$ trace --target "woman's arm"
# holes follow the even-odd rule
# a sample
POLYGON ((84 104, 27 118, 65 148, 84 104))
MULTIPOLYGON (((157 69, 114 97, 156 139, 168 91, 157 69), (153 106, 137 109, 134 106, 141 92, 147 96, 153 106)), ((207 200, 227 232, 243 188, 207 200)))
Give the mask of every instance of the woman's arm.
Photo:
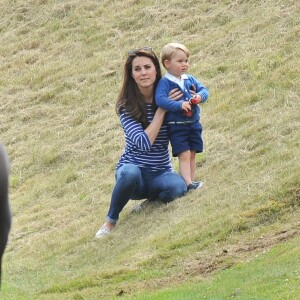
MULTIPOLYGON (((158 108, 155 113, 153 117, 152 121, 147 128, 143 131, 142 125, 132 118, 129 113, 124 110, 120 113, 120 120, 123 128, 126 135, 137 148, 143 151, 149 151, 152 145, 155 141, 160 130, 161 126, 163 123, 166 112, 167 111, 161 108, 158 108)), ((169 97, 174 100, 176 100, 182 97, 182 92, 176 88, 170 91, 169 97)))
POLYGON ((145 132, 147 135, 152 146, 153 142, 154 143, 159 132, 162 124, 163 123, 166 112, 167 111, 161 108, 158 108, 156 111, 152 121, 149 125, 145 130, 145 132))
MULTIPOLYGON (((159 107, 157 110, 151 123, 145 130, 146 135, 147 134, 150 141, 151 145, 153 144, 158 134, 162 124, 163 123, 166 112, 167 111, 159 107)), ((176 88, 174 89, 172 89, 169 94, 169 98, 173 100, 177 100, 181 98, 183 95, 182 91, 180 89, 176 88)))

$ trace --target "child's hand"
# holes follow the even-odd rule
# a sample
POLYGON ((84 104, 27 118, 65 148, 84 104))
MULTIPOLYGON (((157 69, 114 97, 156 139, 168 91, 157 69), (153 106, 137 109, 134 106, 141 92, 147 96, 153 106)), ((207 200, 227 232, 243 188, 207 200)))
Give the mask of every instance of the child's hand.
POLYGON ((187 112, 191 110, 191 106, 189 102, 185 101, 183 101, 182 105, 182 109, 187 112))
POLYGON ((189 100, 190 103, 196 105, 202 102, 202 99, 200 95, 196 94, 192 95, 194 96, 189 100))

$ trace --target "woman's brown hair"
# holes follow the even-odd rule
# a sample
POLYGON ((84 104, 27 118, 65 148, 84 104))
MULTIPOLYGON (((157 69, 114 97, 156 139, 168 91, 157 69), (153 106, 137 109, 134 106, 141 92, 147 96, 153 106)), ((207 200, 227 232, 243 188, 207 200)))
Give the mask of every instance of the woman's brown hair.
MULTIPOLYGON (((116 104, 116 111, 118 115, 123 108, 130 113, 133 118, 142 124, 143 128, 146 128, 148 125, 147 116, 146 105, 144 97, 141 93, 132 75, 132 63, 134 58, 143 56, 151 59, 155 67, 157 72, 156 79, 154 85, 154 92, 159 80, 162 76, 161 71, 159 60, 155 54, 151 51, 141 49, 129 54, 125 64, 124 71, 124 77, 123 84, 118 96, 116 104)), ((156 111, 157 107, 153 99, 153 110, 156 111)))

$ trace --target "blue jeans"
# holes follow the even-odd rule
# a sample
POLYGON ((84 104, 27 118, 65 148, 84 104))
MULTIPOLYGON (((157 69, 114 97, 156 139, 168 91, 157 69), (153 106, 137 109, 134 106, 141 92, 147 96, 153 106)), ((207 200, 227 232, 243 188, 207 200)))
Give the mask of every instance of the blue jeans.
POLYGON ((146 169, 142 169, 135 165, 131 164, 125 164, 118 169, 115 174, 116 182, 112 194, 110 206, 107 216, 107 220, 112 223, 117 223, 120 213, 130 199, 135 200, 139 200, 147 198, 151 201, 158 200, 165 203, 173 201, 176 198, 183 196, 187 191, 186 183, 180 175, 171 171, 165 171, 151 172, 146 169))

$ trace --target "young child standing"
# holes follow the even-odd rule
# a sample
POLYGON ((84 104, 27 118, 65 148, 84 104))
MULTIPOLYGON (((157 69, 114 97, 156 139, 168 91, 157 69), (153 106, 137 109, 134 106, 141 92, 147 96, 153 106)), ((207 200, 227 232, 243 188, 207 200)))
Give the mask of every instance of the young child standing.
POLYGON ((204 86, 194 77, 185 73, 188 72, 190 51, 184 45, 177 43, 170 43, 163 47, 161 54, 161 61, 167 72, 159 82, 155 94, 156 105, 168 111, 165 117, 165 121, 168 125, 169 136, 172 148, 172 153, 174 157, 178 156, 179 162, 179 172, 186 182, 188 190, 197 189, 204 184, 200 181, 195 181, 196 159, 196 153, 203 152, 202 127, 200 121, 200 108, 198 104, 206 101, 208 97, 208 89, 204 86), (182 92, 184 96, 180 99, 175 101, 167 97, 173 88, 179 88, 182 92))

